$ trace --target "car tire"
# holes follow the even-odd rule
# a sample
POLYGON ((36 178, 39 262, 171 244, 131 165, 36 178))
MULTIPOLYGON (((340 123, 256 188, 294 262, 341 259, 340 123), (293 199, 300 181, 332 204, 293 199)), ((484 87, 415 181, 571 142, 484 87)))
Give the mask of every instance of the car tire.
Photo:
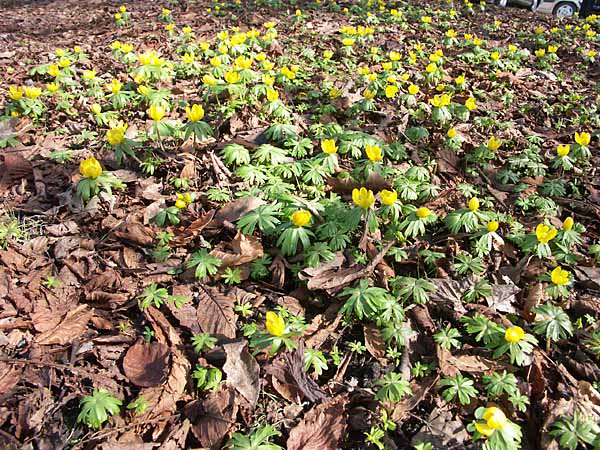
POLYGON ((570 2, 559 2, 555 7, 553 11, 553 15, 560 17, 567 17, 571 16, 577 12, 578 8, 574 3, 570 2))

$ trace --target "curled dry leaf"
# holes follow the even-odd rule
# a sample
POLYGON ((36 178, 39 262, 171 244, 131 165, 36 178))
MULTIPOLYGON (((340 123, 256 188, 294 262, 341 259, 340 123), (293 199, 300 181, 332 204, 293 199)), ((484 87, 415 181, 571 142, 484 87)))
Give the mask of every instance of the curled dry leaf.
POLYGON ((80 305, 72 311, 69 311, 61 322, 53 328, 38 335, 35 340, 39 345, 66 345, 71 343, 74 339, 78 338, 84 333, 87 328, 88 323, 94 314, 94 309, 89 309, 87 305, 80 305))
POLYGON ((163 381, 166 373, 170 351, 167 345, 157 342, 148 343, 142 342, 138 342, 130 347, 125 356, 123 362, 123 367, 125 374, 131 382, 140 387, 150 387, 158 385, 163 381))
POLYGON ((140 246, 149 246, 153 244, 154 238, 154 232, 148 227, 146 227, 140 223, 130 222, 121 225, 112 233, 117 239, 140 246))
POLYGON ((431 413, 426 423, 416 435, 412 438, 412 444, 420 442, 430 442, 435 449, 440 449, 463 448, 463 443, 469 439, 469 435, 462 422, 458 418, 454 419, 451 410, 446 407, 437 407, 431 413))
POLYGON ((248 351, 246 341, 241 341, 223 345, 224 350, 227 358, 223 370, 227 376, 228 382, 249 402, 252 407, 256 404, 259 394, 259 366, 254 357, 248 351))
POLYGON ((347 397, 340 395, 316 406, 306 413, 303 419, 295 428, 291 430, 287 442, 287 450, 333 450, 337 449, 340 441, 345 434, 347 415, 345 408, 348 402, 347 397))
POLYGON ((385 352, 386 346, 381 334, 381 330, 372 324, 363 326, 365 345, 370 354, 374 357, 378 359, 385 359, 385 352))
POLYGON ((209 253, 221 259, 221 270, 227 267, 234 267, 249 263, 263 256, 263 247, 258 238, 254 236, 247 236, 238 231, 236 235, 230 243, 231 251, 225 249, 225 242, 215 248, 209 253))

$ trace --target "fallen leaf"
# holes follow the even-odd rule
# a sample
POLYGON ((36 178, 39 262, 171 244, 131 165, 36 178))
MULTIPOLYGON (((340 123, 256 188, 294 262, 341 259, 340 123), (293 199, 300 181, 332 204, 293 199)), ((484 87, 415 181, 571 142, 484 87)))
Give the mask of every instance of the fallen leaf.
POLYGON ((241 341, 222 345, 226 355, 226 361, 223 367, 223 370, 227 376, 227 381, 254 407, 258 399, 259 393, 259 366, 254 357, 248 351, 246 341, 241 341))
POLYGON ((494 311, 508 313, 516 313, 516 309, 513 305, 516 301, 516 295, 521 291, 515 284, 496 284, 492 286, 492 295, 485 298, 489 307, 494 311))
POLYGON ((180 231, 176 230, 174 238, 171 240, 169 245, 174 247, 185 245, 197 237, 205 228, 211 224, 215 215, 215 210, 211 210, 193 221, 193 222, 184 229, 180 231))
POLYGON ((374 357, 378 359, 384 359, 385 355, 386 345, 382 337, 381 332, 374 324, 370 324, 363 326, 365 345, 370 354, 374 357))
POLYGON ((438 379, 437 377, 430 377, 419 381, 419 382, 414 381, 410 383, 412 394, 393 406, 391 410, 391 417, 396 423, 401 424, 405 419, 409 412, 416 408, 425 397, 427 394, 436 383, 438 379))
POLYGON ((61 322, 52 329, 42 333, 36 337, 35 341, 40 345, 64 345, 71 344, 74 339, 78 338, 84 333, 87 328, 88 323, 94 314, 94 309, 89 309, 87 305, 79 305, 76 309, 69 311, 61 322))
POLYGON ((123 360, 123 367, 125 374, 131 382, 140 387, 150 387, 158 385, 162 382, 165 376, 170 352, 167 345, 157 342, 148 343, 142 342, 138 342, 129 348, 123 360))
POLYGON ((199 324, 203 332, 223 338, 234 339, 236 336, 236 324, 237 316, 233 309, 233 299, 229 296, 222 293, 216 288, 199 284, 197 316, 199 324))
POLYGON ((237 415, 238 409, 238 404, 233 388, 225 384, 218 391, 209 393, 207 397, 199 405, 195 403, 193 408, 189 408, 193 434, 200 442, 203 447, 213 449, 219 449, 224 438, 232 427, 236 425, 234 420, 237 415))
POLYGON ((238 231, 238 232, 229 245, 232 251, 227 251, 225 243, 222 243, 213 249, 210 254, 217 257, 221 260, 220 271, 228 267, 235 267, 249 263, 263 256, 263 247, 258 238, 254 236, 247 236, 238 231))
POLYGON ((463 448, 463 443, 470 438, 462 422, 458 419, 454 419, 451 410, 447 407, 436 407, 430 414, 425 424, 412 439, 411 443, 414 445, 419 442, 427 442, 431 443, 434 449, 438 450, 456 448, 463 448))
POLYGON ((154 232, 148 227, 146 227, 140 223, 131 222, 123 224, 113 231, 112 233, 117 239, 137 245, 143 246, 143 247, 152 245, 154 240, 154 232))
POLYGON ((287 450, 336 450, 342 438, 345 434, 347 415, 345 408, 348 402, 347 396, 338 396, 316 406, 306 413, 302 421, 294 428, 290 431, 287 446, 287 450))
POLYGON ((23 372, 23 368, 15 365, 11 365, 0 361, 0 392, 3 395, 8 395, 13 388, 21 381, 21 377, 23 372))
POLYGON ((258 197, 252 196, 245 196, 228 203, 215 214, 214 219, 213 226, 217 227, 225 221, 233 223, 241 217, 257 208, 259 206, 265 204, 265 201, 258 197))
POLYGON ((464 293, 472 283, 469 280, 465 279, 458 281, 447 278, 433 278, 429 280, 436 287, 436 291, 428 295, 431 302, 437 302, 445 304, 458 313, 467 313, 462 301, 462 297, 464 293))

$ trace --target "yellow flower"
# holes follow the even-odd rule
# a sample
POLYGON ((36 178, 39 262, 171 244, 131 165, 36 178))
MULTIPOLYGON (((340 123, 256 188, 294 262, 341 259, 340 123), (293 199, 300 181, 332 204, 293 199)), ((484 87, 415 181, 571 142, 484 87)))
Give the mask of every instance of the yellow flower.
POLYGON ((23 91, 26 97, 30 99, 34 99, 38 98, 41 94, 42 92, 40 88, 36 87, 24 86, 23 91))
POLYGON ((181 210, 182 209, 186 208, 188 205, 182 198, 178 198, 175 202, 175 207, 181 210))
POLYGON ((477 107, 477 105, 474 97, 471 96, 465 101, 465 105, 469 111, 472 111, 476 109, 477 107))
POLYGON ((215 77, 210 74, 207 74, 203 76, 202 80, 204 84, 208 86, 212 86, 216 85, 218 81, 215 77))
POLYGON ((9 86, 9 92, 8 94, 10 99, 14 101, 17 101, 21 99, 23 95, 23 88, 14 85, 10 85, 12 86, 9 86))
POLYGON ((567 217, 563 223, 563 230, 566 231, 571 231, 574 225, 574 219, 571 217, 567 217))
POLYGON ((144 85, 139 85, 137 88, 137 92, 141 95, 146 96, 150 93, 150 89, 148 86, 144 85))
POLYGON ((557 230, 553 227, 541 223, 536 226, 535 232, 537 239, 541 244, 546 244, 553 239, 554 239, 557 234, 557 230))
POLYGON ((124 142, 125 136, 126 126, 122 123, 108 130, 106 137, 109 144, 113 146, 117 146, 124 142))
POLYGON ((478 198, 474 197, 469 200, 468 205, 469 210, 470 210, 473 212, 477 211, 479 209, 480 205, 478 198))
POLYGON ((546 50, 544 49, 539 49, 535 51, 535 53, 536 57, 541 58, 545 56, 546 52, 546 50))
POLYGON ((64 49, 59 48, 55 50, 55 55, 60 58, 61 57, 65 56, 66 53, 64 49))
POLYGON ((224 77, 225 81, 229 84, 233 84, 237 83, 240 79, 240 75, 239 72, 233 71, 227 71, 224 75, 224 77))
POLYGON ((267 99, 269 102, 273 102, 279 99, 279 92, 274 89, 268 89, 266 93, 267 99))
POLYGON ((211 65, 211 66, 215 67, 219 67, 221 65, 221 61, 219 57, 217 56, 213 56, 209 61, 211 65))
POLYGON ((110 90, 113 94, 117 94, 121 91, 122 87, 122 83, 117 79, 112 79, 111 83, 107 84, 107 90, 110 90))
POLYGON ((549 45, 548 48, 548 52, 551 53, 556 53, 559 47, 555 45, 549 45))
POLYGON ((580 132, 576 132, 575 135, 575 142, 581 146, 585 146, 589 145, 591 140, 591 136, 590 133, 584 132, 578 133, 580 132))
POLYGON ((385 89, 385 94, 387 98, 394 98, 397 94, 399 90, 399 88, 395 85, 387 85, 385 89))
POLYGON ((487 231, 490 232, 495 232, 498 230, 499 226, 499 222, 495 221, 489 221, 487 225, 487 231))
POLYGON ((359 189, 355 187, 352 192, 352 198, 354 203, 358 206, 365 209, 369 208, 373 205, 375 200, 373 192, 371 190, 367 190, 364 186, 359 189))
POLYGON ((351 47, 355 42, 355 40, 351 38, 346 38, 342 39, 342 44, 347 47, 351 47))
MULTIPOLYGON (((199 45, 201 50, 205 52, 205 51, 209 50, 210 46, 210 44, 206 42, 203 41, 202 43, 201 41, 199 45)), ((258 58, 258 55, 257 56, 258 58)))
POLYGON ((175 25, 174 23, 170 23, 165 25, 165 30, 169 32, 173 31, 175 29, 175 25))
POLYGON ((182 32, 185 34, 191 34, 193 30, 192 29, 190 26, 186 26, 182 28, 182 32))
POLYGON ((186 64, 191 64, 194 62, 195 58, 194 54, 186 53, 181 57, 183 63, 186 64))
POLYGON ((384 62, 381 64, 383 69, 387 71, 392 69, 393 65, 391 62, 384 62))
POLYGON ((564 270, 559 266, 557 266, 551 273, 551 280, 554 284, 559 286, 569 284, 570 274, 568 271, 564 270))
POLYGON ((63 68, 69 67, 71 65, 71 61, 67 58, 60 58, 58 61, 58 65, 63 68))
POLYGON ((508 420, 502 410, 496 407, 489 407, 485 409, 482 417, 485 423, 476 423, 475 426, 477 431, 481 434, 487 437, 491 436, 496 430, 505 428, 504 427, 508 424, 508 420))
POLYGON ((285 330, 285 322, 283 318, 278 314, 272 311, 268 311, 266 314, 266 328, 269 333, 270 334, 278 337, 283 335, 285 330))
POLYGON ((450 128, 447 132, 447 137, 451 139, 455 138, 457 134, 457 130, 453 127, 454 128, 450 128))
POLYGON ((509 44, 508 46, 508 50, 512 53, 514 53, 518 51, 518 47, 517 46, 513 44, 509 44))
POLYGON ((569 144, 566 144, 562 145, 558 145, 557 148, 557 155, 561 157, 564 157, 568 155, 570 151, 570 146, 569 144))
POLYGON ((459 86, 464 84, 466 80, 464 74, 462 74, 460 75, 454 79, 455 83, 455 84, 459 86))
POLYGON ((341 96, 342 93, 338 88, 334 87, 329 90, 329 96, 331 99, 335 99, 341 96))
POLYGON ((457 36, 457 32, 453 29, 450 29, 446 31, 445 35, 449 38, 455 38, 457 36))
POLYGON ((389 59, 392 61, 399 61, 401 57, 401 55, 400 53, 395 51, 391 51, 388 55, 389 59))
POLYGON ((498 61, 500 58, 500 53, 497 51, 495 51, 491 53, 490 56, 493 61, 498 61))
POLYGON ((487 143, 487 147, 490 151, 495 152, 499 149, 502 144, 502 141, 498 139, 494 136, 491 136, 488 141, 487 143))
POLYGON ((435 63, 431 63, 426 66, 426 72, 429 73, 434 73, 437 69, 437 67, 435 63))
POLYGON ((95 103, 90 106, 90 111, 95 114, 100 114, 102 110, 101 106, 99 104, 95 103))
POLYGON ((167 8, 162 8, 162 11, 161 12, 163 16, 167 16, 171 14, 171 10, 167 8))
POLYGON ((58 66, 54 64, 52 64, 48 67, 47 74, 53 77, 56 77, 60 74, 60 70, 58 66))
POLYGON ((302 16, 302 11, 300 9, 296 9, 295 12, 295 16, 298 17, 302 16))
POLYGON ((297 227, 303 227, 310 223, 310 222, 312 215, 309 211, 305 210, 300 210, 296 211, 292 214, 291 219, 292 223, 297 227))
POLYGON ((398 197, 398 193, 394 190, 390 191, 384 189, 384 190, 380 191, 380 198, 384 205, 389 206, 393 205, 396 201, 398 197))
POLYGON ((425 207, 419 207, 415 212, 415 214, 418 218, 423 219, 424 219, 430 216, 431 215, 431 211, 429 208, 425 207))
POLYGON ((189 121, 192 122, 197 122, 203 119, 205 114, 204 110, 202 106, 203 105, 195 104, 190 108, 190 106, 186 107, 186 115, 189 121))
POLYGON ((84 70, 83 74, 83 78, 87 80, 93 80, 96 76, 96 71, 92 69, 93 70, 84 70))
POLYGON ((81 161, 79 169, 82 176, 87 178, 94 179, 98 178, 102 174, 103 170, 101 165, 99 161, 94 157, 93 156, 81 161))
POLYGON ((321 142, 321 148, 323 152, 329 155, 337 153, 337 148, 336 143, 334 139, 326 139, 321 142))
POLYGON ((507 328, 505 332, 505 340, 510 343, 518 343, 524 338, 525 334, 524 330, 521 327, 517 326, 514 326, 507 328))
POLYGON ((115 13, 114 16, 115 20, 121 20, 122 18, 122 14, 120 13, 115 13))
POLYGON ((121 13, 125 13, 127 10, 125 5, 121 5, 119 9, 119 10, 121 13))
POLYGON ((383 155, 380 147, 379 146, 367 144, 365 147, 365 152, 367 156, 370 161, 375 162, 382 161, 383 157, 383 155))
POLYGON ((414 95, 418 94, 420 90, 419 86, 412 84, 408 86, 408 91, 410 95, 414 95))
POLYGON ((59 90, 60 86, 58 83, 48 83, 46 86, 47 90, 51 93, 53 93, 59 90))
POLYGON ((323 53, 323 58, 326 60, 330 60, 333 56, 334 52, 330 50, 325 50, 323 53))
POLYGON ((435 95, 431 100, 430 98, 430 103, 435 107, 441 108, 449 105, 451 100, 451 96, 448 94, 442 94, 440 95, 435 95))
POLYGON ((372 100, 375 96, 375 92, 370 90, 371 89, 366 88, 363 92, 363 97, 368 100, 372 100))
POLYGON ((162 105, 152 104, 147 111, 147 113, 151 119, 158 122, 159 121, 165 116, 166 112, 165 108, 162 105))

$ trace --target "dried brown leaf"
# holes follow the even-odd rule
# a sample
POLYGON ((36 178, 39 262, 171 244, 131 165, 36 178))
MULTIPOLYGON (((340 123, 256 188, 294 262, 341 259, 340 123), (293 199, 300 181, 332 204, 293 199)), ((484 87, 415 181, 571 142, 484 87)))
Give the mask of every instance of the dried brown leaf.
POLYGON ((341 439, 345 434, 347 415, 345 408, 348 402, 347 396, 338 396, 316 406, 306 413, 302 421, 294 428, 290 432, 287 442, 287 450, 333 450, 337 449, 341 439))
POLYGON ((256 404, 259 394, 259 366, 254 357, 248 351, 246 341, 241 341, 223 345, 224 350, 227 358, 223 370, 227 376, 228 382, 249 402, 252 407, 256 404))
POLYGON ((142 342, 138 342, 129 348, 123 360, 123 367, 125 374, 133 384, 142 387, 150 387, 158 385, 162 382, 165 377, 170 351, 167 345, 157 342, 148 343, 142 342))
POLYGON ((87 328, 88 323, 94 314, 94 309, 89 309, 87 305, 80 305, 75 309, 68 312, 62 321, 52 329, 42 333, 36 337, 35 341, 40 345, 66 345, 71 343, 74 339, 78 338, 84 333, 87 328))
POLYGON ((223 338, 232 339, 236 337, 236 324, 237 316, 233 310, 233 306, 234 302, 232 297, 222 293, 215 288, 200 284, 198 292, 198 302, 197 315, 198 321, 203 332, 223 338))
POLYGON ((373 324, 363 326, 365 345, 370 354, 374 357, 378 359, 385 359, 385 353, 386 345, 381 334, 381 331, 373 324))
POLYGON ((192 424, 192 431, 203 447, 217 450, 227 434, 235 424, 234 420, 237 415, 238 409, 238 402, 233 388, 226 385, 222 385, 221 389, 215 392, 211 392, 200 405, 193 404, 193 408, 189 408, 192 424))

